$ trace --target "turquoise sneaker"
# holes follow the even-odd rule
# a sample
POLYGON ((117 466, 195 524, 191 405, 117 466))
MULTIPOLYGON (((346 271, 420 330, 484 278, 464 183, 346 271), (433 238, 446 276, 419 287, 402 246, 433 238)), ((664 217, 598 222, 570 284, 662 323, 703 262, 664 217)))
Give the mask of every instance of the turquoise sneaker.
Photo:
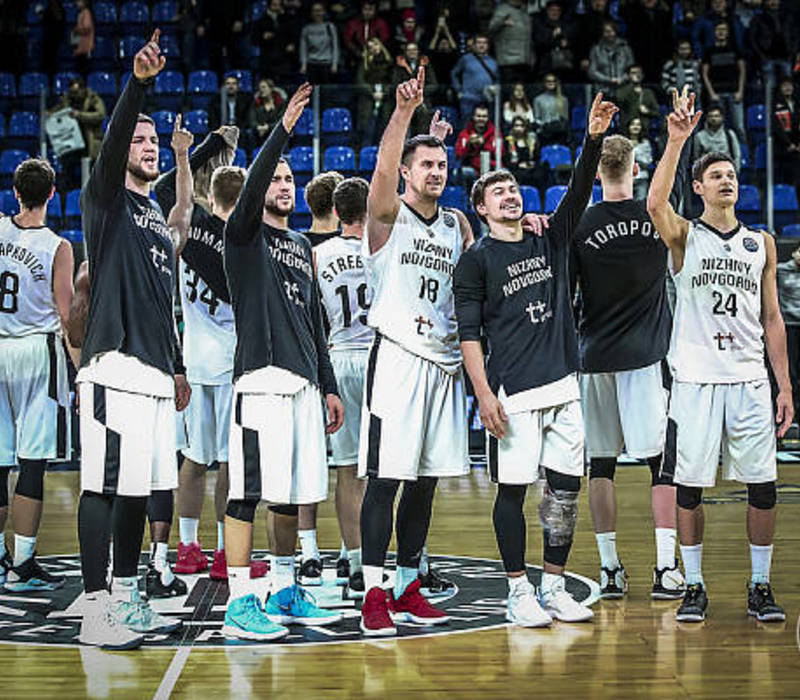
POLYGON ((176 631, 182 627, 182 620, 166 617, 155 612, 148 603, 141 597, 138 587, 132 587, 129 599, 120 599, 113 596, 110 605, 110 612, 115 622, 135 632, 141 633, 168 634, 176 631))
POLYGON ((285 627, 270 621, 266 615, 259 599, 253 593, 228 602, 222 633, 225 637, 257 641, 269 641, 282 638, 289 634, 289 630, 285 627))
POLYGON ((271 595, 267 601, 265 610, 267 617, 274 622, 284 624, 317 625, 324 625, 337 622, 342 618, 340 613, 324 609, 317 606, 314 596, 296 584, 285 588, 271 595))

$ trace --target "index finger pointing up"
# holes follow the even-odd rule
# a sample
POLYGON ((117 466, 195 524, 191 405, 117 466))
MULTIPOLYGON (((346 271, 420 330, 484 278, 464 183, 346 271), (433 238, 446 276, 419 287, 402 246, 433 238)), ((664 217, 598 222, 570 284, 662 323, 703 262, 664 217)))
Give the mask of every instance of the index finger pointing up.
POLYGON ((174 126, 174 131, 177 132, 181 130, 182 124, 182 114, 179 112, 176 116, 174 126))
POLYGON ((151 37, 150 42, 152 42, 156 44, 158 44, 160 36, 160 29, 156 28, 153 33, 151 37))
POLYGON ((417 77, 418 87, 421 93, 423 91, 425 83, 425 71, 424 66, 421 65, 418 70, 417 77))

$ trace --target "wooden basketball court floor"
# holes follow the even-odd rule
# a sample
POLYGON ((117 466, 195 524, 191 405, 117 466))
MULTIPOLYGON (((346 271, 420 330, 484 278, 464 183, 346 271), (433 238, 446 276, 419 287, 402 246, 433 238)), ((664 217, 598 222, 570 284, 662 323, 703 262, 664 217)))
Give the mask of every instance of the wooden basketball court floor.
MULTIPOLYGON (((787 623, 766 625, 747 618, 745 609, 749 559, 744 526, 745 508, 739 485, 725 481, 705 494, 719 502, 706 505, 704 572, 710 596, 709 619, 701 625, 678 624, 673 617, 677 603, 651 601, 649 593, 654 545, 649 505, 649 473, 644 466, 617 469, 619 517, 618 547, 630 577, 630 594, 622 601, 597 601, 594 623, 578 625, 557 624, 550 630, 529 630, 506 626, 480 631, 415 638, 287 647, 165 648, 118 653, 75 647, 0 644, 1 694, 5 698, 42 697, 147 698, 162 697, 427 698, 618 697, 701 698, 800 697, 800 650, 798 646, 798 616, 800 612, 800 464, 780 464, 779 517, 772 578, 778 601, 787 609, 787 623)), ((428 545, 434 554, 498 558, 491 522, 494 489, 483 469, 474 468, 469 476, 440 483, 428 545)), ((77 472, 48 473, 45 509, 39 547, 40 555, 77 552, 76 511, 79 493, 77 472)), ((584 483, 581 495, 579 522, 568 570, 596 579, 599 569, 584 483)), ((540 564, 541 538, 535 506, 539 496, 532 490, 525 508, 529 526, 528 562, 540 564)), ((319 528, 321 545, 335 550, 339 541, 331 499, 320 508, 319 528)), ((211 509, 214 477, 210 475, 201 538, 207 545, 215 542, 211 509)), ((266 548, 263 513, 259 511, 255 547, 266 548)))

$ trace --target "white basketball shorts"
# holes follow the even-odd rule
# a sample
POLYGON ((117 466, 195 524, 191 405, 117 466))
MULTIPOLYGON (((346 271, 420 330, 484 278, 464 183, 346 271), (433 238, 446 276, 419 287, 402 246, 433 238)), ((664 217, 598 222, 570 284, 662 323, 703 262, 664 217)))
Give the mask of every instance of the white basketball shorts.
POLYGON ((469 472, 467 414, 465 388, 461 369, 455 374, 450 374, 434 363, 413 354, 381 336, 377 335, 369 354, 364 395, 365 407, 362 413, 358 466, 358 475, 412 481, 421 476, 436 477, 461 476, 469 472))
POLYGON ((14 466, 19 458, 34 460, 51 460, 67 458, 70 444, 69 395, 66 361, 61 339, 53 333, 0 338, 0 466, 14 466))
POLYGON ((183 411, 176 411, 175 414, 176 444, 176 450, 181 452, 188 447, 188 439, 185 414, 187 409, 183 411))
POLYGON ((321 502, 327 497, 328 482, 324 408, 322 396, 317 387, 309 384, 293 395, 258 393, 241 393, 234 389, 229 446, 229 498, 233 500, 261 500, 277 504, 307 504, 321 502))
POLYGON ((215 461, 228 462, 228 442, 230 430, 230 417, 233 398, 233 388, 231 384, 215 385, 192 384, 190 385, 192 393, 189 404, 184 411, 189 446, 182 450, 184 456, 201 465, 210 465, 215 461))
POLYGON ((584 435, 583 418, 579 401, 575 400, 561 405, 544 409, 523 411, 508 415, 505 435, 499 440, 487 432, 487 463, 491 479, 496 483, 512 485, 533 484, 539 477, 541 469, 547 468, 562 474, 581 477, 584 472, 584 435))
POLYGON ((665 385, 661 361, 649 366, 632 370, 607 373, 589 373, 580 375, 581 397, 586 428, 586 458, 618 457, 624 449, 629 456, 644 459, 662 454, 665 439, 669 393, 665 385))
POLYGON ((78 386, 80 401, 81 465, 81 489, 89 492, 127 496, 149 496, 151 491, 175 489, 179 483, 176 456, 176 415, 174 399, 121 391, 91 382, 81 382, 78 386))
POLYGON ((675 484, 696 487, 714 487, 721 448, 722 453, 723 479, 732 479, 744 483, 759 483, 773 481, 777 479, 775 427, 769 381, 765 379, 731 384, 701 384, 674 382, 672 386, 667 433, 662 473, 673 476, 675 484))
POLYGON ((334 351, 330 352, 330 360, 336 377, 340 398, 344 407, 344 421, 340 429, 328 437, 331 450, 329 466, 351 466, 357 464, 365 376, 368 354, 368 347, 363 350, 334 351))

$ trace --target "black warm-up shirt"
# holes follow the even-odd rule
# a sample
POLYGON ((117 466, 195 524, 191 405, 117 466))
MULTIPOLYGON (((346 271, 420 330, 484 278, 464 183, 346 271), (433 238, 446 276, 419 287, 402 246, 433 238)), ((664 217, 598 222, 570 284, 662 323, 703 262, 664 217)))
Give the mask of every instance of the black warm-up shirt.
POLYGON ((599 159, 602 139, 588 137, 577 163, 567 191, 551 218, 550 226, 541 237, 525 232, 520 242, 509 242, 486 236, 463 253, 454 273, 455 306, 461 341, 480 340, 483 335, 488 341, 487 377, 492 391, 497 393, 501 385, 508 396, 557 381, 578 370, 578 352, 571 305, 568 266, 570 240, 590 197, 599 159))

